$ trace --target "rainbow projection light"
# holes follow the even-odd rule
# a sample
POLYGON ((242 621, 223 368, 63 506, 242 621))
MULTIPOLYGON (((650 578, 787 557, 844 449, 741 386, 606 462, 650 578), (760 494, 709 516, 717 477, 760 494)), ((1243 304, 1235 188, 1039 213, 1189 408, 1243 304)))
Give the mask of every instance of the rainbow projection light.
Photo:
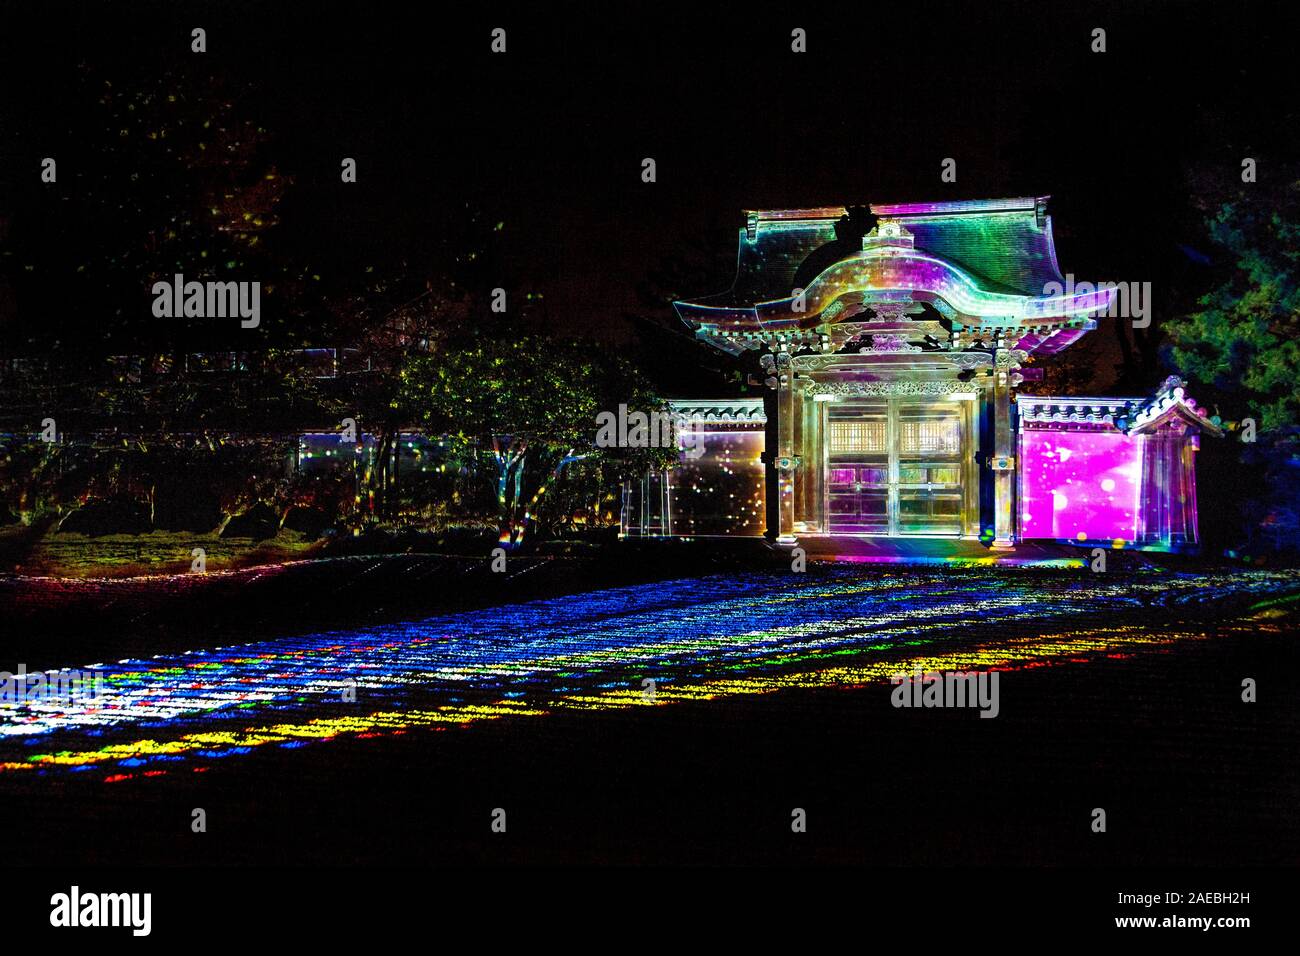
POLYGON ((1226 605, 1243 609, 1300 588, 1300 572, 1278 571, 1120 576, 948 569, 879 578, 852 568, 829 567, 803 574, 765 573, 663 582, 436 617, 422 622, 332 632, 99 665, 107 691, 92 700, 0 703, 0 789, 52 776, 114 782, 202 771, 256 752, 413 733, 447 731, 480 721, 656 706, 804 688, 844 689, 879 684, 887 694, 891 675, 940 670, 1009 670, 1133 653, 1208 636, 1194 625, 1166 628, 1148 610, 1153 603, 1177 604, 1181 618, 1194 621, 1199 606, 1223 620, 1226 605), (644 679, 655 679, 656 694, 645 694, 644 679))

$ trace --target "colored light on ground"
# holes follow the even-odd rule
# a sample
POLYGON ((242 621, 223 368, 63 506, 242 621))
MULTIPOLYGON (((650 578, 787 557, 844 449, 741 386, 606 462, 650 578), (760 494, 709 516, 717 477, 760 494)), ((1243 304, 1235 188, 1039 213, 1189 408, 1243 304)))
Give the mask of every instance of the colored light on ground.
POLYGON ((1006 570, 918 571, 884 577, 836 566, 807 574, 748 574, 662 582, 431 618, 425 621, 311 635, 121 663, 103 668, 108 694, 94 701, 0 704, 0 775, 92 771, 106 779, 199 766, 266 747, 442 729, 499 718, 532 718, 567 710, 602 710, 793 689, 861 686, 915 670, 1015 668, 1067 662, 1088 654, 1124 652, 1205 637, 1193 628, 1154 629, 1119 617, 1155 602, 1192 602, 1275 595, 1300 587, 1300 572, 1251 570, 1219 574, 1154 574, 1126 580, 1098 575, 1063 574, 1028 578, 1006 570), (1101 607, 1114 612, 1104 628, 1088 623, 1101 607), (653 701, 642 690, 645 676, 657 681, 653 701), (344 700, 353 680, 356 703, 344 700))

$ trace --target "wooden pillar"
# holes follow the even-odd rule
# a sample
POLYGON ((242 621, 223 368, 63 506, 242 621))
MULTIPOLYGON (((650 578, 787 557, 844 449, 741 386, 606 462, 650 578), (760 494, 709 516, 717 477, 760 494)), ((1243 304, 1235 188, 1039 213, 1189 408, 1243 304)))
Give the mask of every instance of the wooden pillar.
POLYGON ((782 351, 776 356, 776 367, 778 406, 777 490, 778 498, 778 544, 793 544, 797 541, 794 531, 794 489, 795 475, 798 465, 794 442, 797 393, 791 357, 788 352, 782 351))
POLYGON ((1142 473, 1140 499, 1140 541, 1146 545, 1162 548, 1172 546, 1175 526, 1173 509, 1178 495, 1176 485, 1181 477, 1181 463, 1177 469, 1170 468, 1170 439, 1166 429, 1158 429, 1142 436, 1142 473))
POLYGON ((1189 546, 1199 545, 1199 535, 1195 467, 1195 455, 1200 441, 1196 433, 1185 436, 1181 451, 1183 471, 1182 493, 1184 497, 1183 506, 1185 541, 1189 546))
POLYGON ((779 402, 777 393, 774 386, 764 393, 763 400, 765 420, 764 429, 764 446, 761 458, 764 465, 764 499, 765 537, 770 541, 774 541, 779 534, 779 484, 776 463, 776 451, 779 444, 778 436, 779 402))
POLYGON ((826 492, 825 485, 825 431, 826 403, 811 400, 815 385, 810 381, 805 381, 799 397, 803 414, 802 421, 803 425, 800 441, 800 469, 798 477, 800 507, 797 516, 806 531, 820 533, 827 532, 824 504, 826 492))

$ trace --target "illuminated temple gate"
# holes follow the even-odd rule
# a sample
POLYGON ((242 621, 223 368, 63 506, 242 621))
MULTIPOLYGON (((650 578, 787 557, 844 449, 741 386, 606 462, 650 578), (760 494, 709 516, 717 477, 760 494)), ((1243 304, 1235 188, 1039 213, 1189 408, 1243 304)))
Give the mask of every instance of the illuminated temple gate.
POLYGON ((933 401, 891 398, 883 402, 820 403, 822 420, 813 424, 818 433, 809 437, 812 444, 823 448, 826 460, 825 482, 805 482, 805 524, 824 525, 830 533, 978 535, 978 488, 971 449, 975 431, 974 402, 960 399, 933 401), (817 501, 818 485, 824 485, 824 502, 817 501))
MULTIPOLYGON (((980 540, 1003 549, 1026 537, 1176 548, 1196 543, 1193 454, 1200 431, 1218 431, 1173 380, 1153 399, 1041 398, 1023 429, 1016 394, 1027 358, 1056 354, 1095 327, 1116 296, 1113 287, 1067 284, 1057 265, 1045 196, 1016 199, 871 206, 852 215, 844 208, 751 211, 740 234, 737 275, 730 292, 674 304, 699 339, 734 356, 755 350, 769 391, 763 402, 764 472, 748 471, 743 499, 762 503, 767 535, 786 545, 809 535, 925 536, 980 540)), ((628 491, 623 531, 629 534, 759 533, 750 513, 733 526, 719 517, 726 507, 710 503, 703 523, 691 511, 708 497, 678 493, 671 503, 647 510, 648 500, 668 500, 689 469, 696 489, 726 485, 684 457, 682 466, 628 491)), ((681 404, 693 422, 727 418, 739 400, 681 404)))

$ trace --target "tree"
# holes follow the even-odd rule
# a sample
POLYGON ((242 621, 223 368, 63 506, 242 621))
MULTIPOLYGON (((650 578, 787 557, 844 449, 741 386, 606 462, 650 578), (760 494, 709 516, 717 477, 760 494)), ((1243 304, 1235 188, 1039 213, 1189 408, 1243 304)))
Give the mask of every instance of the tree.
POLYGON ((1207 222, 1210 237, 1225 255, 1220 283, 1198 299, 1196 309, 1167 322, 1171 362, 1181 373, 1210 387, 1210 402, 1232 418, 1254 418, 1258 440, 1245 446, 1244 462, 1264 468, 1261 499, 1246 502, 1245 514, 1273 547, 1300 544, 1294 517, 1295 496, 1300 492, 1300 222, 1300 177, 1293 174, 1271 189, 1266 183, 1245 184, 1237 195, 1219 204, 1207 222))
POLYGON ((1182 373, 1215 386, 1240 414, 1257 416, 1260 433, 1282 437, 1300 424, 1300 269, 1300 178, 1275 191, 1256 183, 1236 200, 1224 203, 1207 222, 1211 238, 1230 258, 1230 268, 1223 282, 1197 300, 1199 308, 1168 323, 1167 332, 1172 343, 1171 360, 1182 373))
MULTIPOLYGON (((488 285, 501 272, 499 244, 506 225, 477 204, 469 201, 443 222, 436 247, 414 263, 403 257, 365 268, 336 287, 323 300, 331 342, 366 371, 350 377, 343 399, 347 414, 377 437, 376 452, 364 478, 369 517, 392 519, 398 515, 398 437, 404 424, 398 399, 401 389, 400 375, 410 356, 436 352, 456 328, 500 329, 505 320, 490 313, 488 285)), ((527 303, 518 313, 527 316, 527 303)))
POLYGON ((3 377, 0 416, 20 431, 49 414, 69 433, 117 428, 156 436, 171 431, 272 430, 331 415, 328 398, 290 350, 312 336, 319 297, 300 257, 270 247, 282 201, 292 182, 272 159, 273 135, 260 121, 252 84, 218 80, 197 67, 156 72, 119 66, 110 71, 82 64, 57 110, 59 127, 44 131, 60 158, 57 182, 28 196, 6 250, 18 296, 2 345, 23 358, 3 377), (153 317, 150 292, 155 281, 172 279, 179 272, 189 280, 260 281, 264 321, 253 333, 232 322, 153 317), (293 311, 303 321, 283 321, 293 311))
POLYGON ((575 462, 601 459, 613 466, 610 473, 628 477, 676 459, 676 448, 598 448, 596 442, 600 412, 616 412, 621 404, 648 413, 662 408, 643 376, 627 363, 584 343, 555 341, 541 336, 493 337, 481 334, 448 344, 438 355, 413 356, 402 370, 398 409, 409 420, 418 421, 430 434, 447 434, 468 454, 484 462, 495 502, 501 544, 512 547, 521 544, 527 531, 547 509, 547 494, 575 462))

